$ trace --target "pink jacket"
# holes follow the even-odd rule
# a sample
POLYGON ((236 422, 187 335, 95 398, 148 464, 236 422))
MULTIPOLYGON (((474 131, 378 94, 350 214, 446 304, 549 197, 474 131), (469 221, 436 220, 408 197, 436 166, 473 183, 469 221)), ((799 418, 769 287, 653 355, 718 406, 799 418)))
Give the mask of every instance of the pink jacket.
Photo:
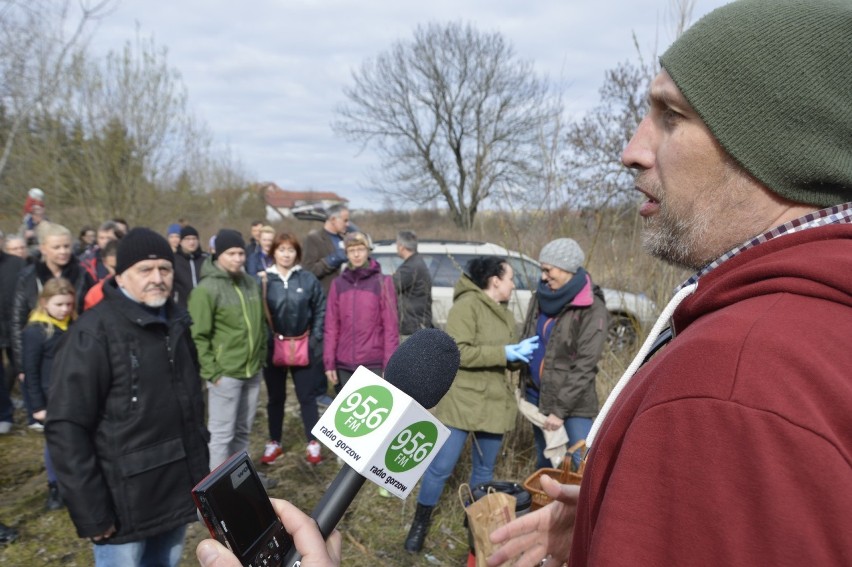
POLYGON ((329 290, 325 320, 323 357, 325 370, 343 369, 354 370, 360 365, 372 368, 384 368, 399 343, 398 321, 396 297, 391 277, 382 275, 377 262, 371 258, 367 266, 353 270, 347 269, 333 281, 329 290))

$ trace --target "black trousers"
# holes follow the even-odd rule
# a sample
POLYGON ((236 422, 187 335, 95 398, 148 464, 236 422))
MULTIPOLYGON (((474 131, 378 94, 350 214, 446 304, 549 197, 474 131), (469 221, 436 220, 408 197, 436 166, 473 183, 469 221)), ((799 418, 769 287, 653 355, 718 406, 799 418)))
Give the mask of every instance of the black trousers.
POLYGON ((282 439, 284 408, 286 400, 286 380, 288 371, 292 374, 297 398, 299 402, 305 437, 308 442, 315 439, 311 432, 319 418, 315 392, 318 375, 324 375, 321 351, 315 356, 314 352, 310 352, 310 365, 306 367, 276 367, 271 364, 271 354, 263 373, 268 395, 268 401, 267 405, 269 438, 280 443, 282 439))

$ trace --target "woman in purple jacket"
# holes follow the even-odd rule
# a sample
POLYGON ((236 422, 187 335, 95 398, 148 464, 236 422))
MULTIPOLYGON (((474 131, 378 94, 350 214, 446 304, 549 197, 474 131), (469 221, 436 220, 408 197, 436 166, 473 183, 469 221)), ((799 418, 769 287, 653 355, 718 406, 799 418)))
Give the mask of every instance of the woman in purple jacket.
POLYGON ((324 330, 324 365, 326 374, 338 393, 357 367, 362 365, 380 375, 399 342, 396 296, 391 278, 382 274, 379 264, 369 257, 370 244, 364 233, 354 232, 344 236, 344 246, 348 260, 341 275, 333 281, 328 294, 324 330))

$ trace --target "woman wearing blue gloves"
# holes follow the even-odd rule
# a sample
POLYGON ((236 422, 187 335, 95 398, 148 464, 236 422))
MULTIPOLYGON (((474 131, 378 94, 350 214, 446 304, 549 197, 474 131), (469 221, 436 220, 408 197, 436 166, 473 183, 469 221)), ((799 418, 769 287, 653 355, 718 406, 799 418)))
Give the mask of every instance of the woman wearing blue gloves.
POLYGON ((450 436, 428 468, 422 480, 414 520, 405 543, 405 549, 411 552, 420 552, 430 524, 432 511, 439 499, 446 481, 452 473, 469 435, 473 433, 471 487, 492 480, 504 433, 514 428, 517 410, 514 388, 506 371, 509 365, 516 368, 520 362, 528 362, 538 345, 538 335, 517 343, 515 319, 506 306, 514 288, 513 271, 509 264, 497 257, 479 257, 470 261, 454 289, 454 303, 448 315, 446 330, 456 341, 461 355, 460 369, 449 391, 434 409, 435 416, 450 429, 450 436))

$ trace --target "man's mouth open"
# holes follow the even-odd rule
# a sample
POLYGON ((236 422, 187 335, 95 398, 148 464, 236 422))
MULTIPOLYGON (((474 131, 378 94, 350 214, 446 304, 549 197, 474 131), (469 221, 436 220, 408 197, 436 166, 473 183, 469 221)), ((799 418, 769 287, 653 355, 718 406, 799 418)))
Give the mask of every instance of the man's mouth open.
POLYGON ((649 217, 658 213, 660 206, 660 202, 653 196, 640 188, 635 188, 646 196, 647 200, 640 205, 639 214, 643 217, 649 217))

